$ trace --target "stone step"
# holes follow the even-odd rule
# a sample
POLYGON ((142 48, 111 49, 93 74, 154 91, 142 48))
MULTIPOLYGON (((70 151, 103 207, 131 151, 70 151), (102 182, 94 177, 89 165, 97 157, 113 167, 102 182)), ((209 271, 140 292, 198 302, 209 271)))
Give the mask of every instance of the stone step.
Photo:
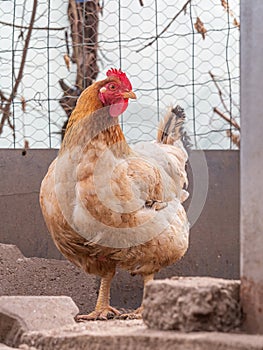
POLYGON ((94 321, 63 328, 38 332, 25 333, 22 339, 24 346, 33 347, 36 349, 55 350, 89 349, 98 350, 114 350, 118 349, 123 350, 158 350, 162 349, 169 350, 263 350, 263 336, 256 336, 240 334, 229 334, 212 332, 184 333, 172 331, 163 331, 148 329, 142 321, 136 320, 123 321, 121 320, 111 320, 107 321, 94 321))
POLYGON ((1 347, 6 350, 6 346, 12 346, 24 350, 65 350, 80 349, 113 350, 117 349, 130 350, 153 350, 158 349, 177 350, 263 350, 263 336, 239 334, 208 332, 185 333, 172 331, 163 331, 150 329, 140 320, 126 320, 92 321, 84 323, 75 323, 73 317, 78 310, 72 300, 67 297, 0 297, 0 328, 1 342, 7 344, 1 347))
POLYGON ((213 331, 228 332, 232 330, 238 329, 241 323, 241 309, 239 301, 239 296, 240 282, 236 280, 229 280, 206 277, 197 277, 183 278, 184 277, 153 281, 147 284, 143 305, 144 305, 143 318, 148 327, 152 329, 167 330, 176 330, 185 332, 200 331, 213 331))

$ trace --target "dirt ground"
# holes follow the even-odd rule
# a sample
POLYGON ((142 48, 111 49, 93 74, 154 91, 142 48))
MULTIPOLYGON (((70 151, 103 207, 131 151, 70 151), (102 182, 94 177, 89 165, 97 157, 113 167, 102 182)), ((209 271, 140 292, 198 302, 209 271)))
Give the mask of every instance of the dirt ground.
MULTIPOLYGON (((18 248, 13 245, 0 244, 0 295, 33 295, 37 296, 42 295, 51 295, 58 296, 63 295, 71 297, 78 307, 81 313, 87 313, 93 310, 96 302, 99 286, 99 278, 85 273, 79 268, 67 261, 61 260, 38 258, 25 258, 18 248)), ((142 280, 138 277, 133 277, 122 271, 118 271, 112 284, 111 293, 111 301, 112 305, 118 308, 129 309, 136 309, 140 304, 142 296, 142 280)))
POLYGON ((99 282, 95 276, 91 276, 86 274, 70 263, 66 261, 52 260, 40 258, 25 258, 16 246, 0 244, 0 278, 2 282, 0 286, 0 295, 57 295, 55 296, 63 295, 70 296, 75 302, 82 312, 86 312, 90 310, 94 307, 96 301, 98 285, 99 282))

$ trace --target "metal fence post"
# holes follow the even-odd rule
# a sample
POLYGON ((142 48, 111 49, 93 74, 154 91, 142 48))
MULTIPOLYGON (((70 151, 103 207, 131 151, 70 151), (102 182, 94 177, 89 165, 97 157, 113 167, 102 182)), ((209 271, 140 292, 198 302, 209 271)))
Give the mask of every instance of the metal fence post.
POLYGON ((263 207, 262 203, 263 195, 263 84, 263 23, 262 18, 263 8, 263 4, 262 0, 255 0, 252 2, 248 0, 241 0, 241 128, 242 132, 241 159, 241 300, 245 314, 244 329, 251 333, 263 333, 263 207))

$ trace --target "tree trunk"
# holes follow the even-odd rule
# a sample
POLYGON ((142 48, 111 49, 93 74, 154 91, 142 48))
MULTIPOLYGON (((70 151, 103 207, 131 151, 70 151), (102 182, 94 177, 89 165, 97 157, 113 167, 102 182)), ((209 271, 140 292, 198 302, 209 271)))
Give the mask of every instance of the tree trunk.
POLYGON ((92 84, 98 74, 97 58, 98 38, 98 23, 99 19, 98 16, 100 9, 99 4, 97 0, 69 0, 68 13, 69 23, 70 21, 72 44, 72 51, 71 62, 77 65, 77 74, 74 87, 70 87, 61 79, 59 82, 64 94, 60 101, 59 101, 67 116, 67 119, 62 128, 62 139, 63 139, 68 120, 76 104, 77 99, 83 90, 92 84))

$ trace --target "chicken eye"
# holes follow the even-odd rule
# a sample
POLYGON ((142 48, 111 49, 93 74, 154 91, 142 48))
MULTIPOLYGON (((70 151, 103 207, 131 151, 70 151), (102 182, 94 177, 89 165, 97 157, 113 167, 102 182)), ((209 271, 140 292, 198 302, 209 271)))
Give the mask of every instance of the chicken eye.
POLYGON ((114 84, 110 84, 109 87, 110 90, 115 90, 116 89, 116 85, 114 84))

